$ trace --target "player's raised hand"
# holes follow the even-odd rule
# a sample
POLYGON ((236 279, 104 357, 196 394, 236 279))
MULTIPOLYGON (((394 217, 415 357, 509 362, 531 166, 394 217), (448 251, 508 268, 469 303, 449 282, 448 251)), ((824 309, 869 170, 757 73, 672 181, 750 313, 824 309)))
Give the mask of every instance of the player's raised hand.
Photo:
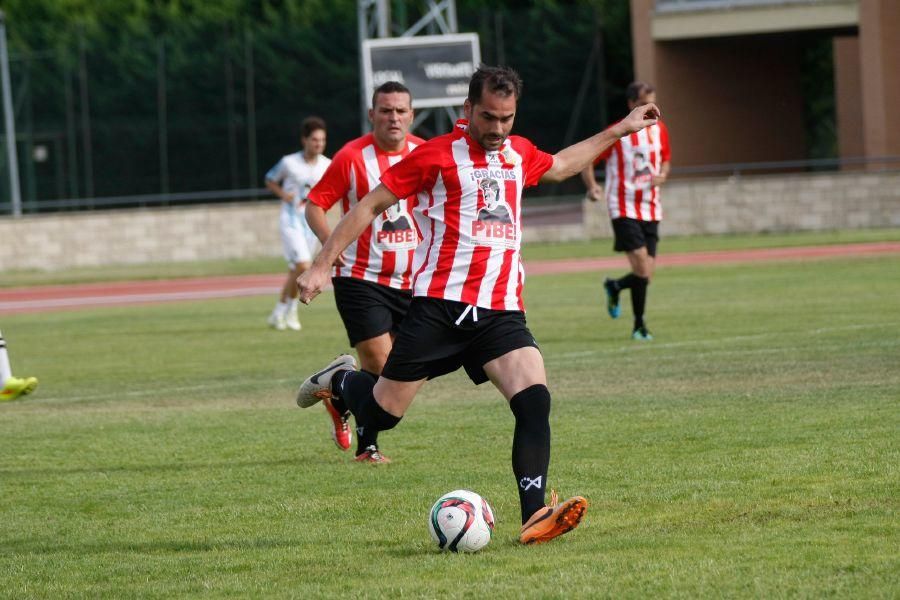
POLYGON ((309 304, 315 297, 319 295, 326 284, 327 283, 330 269, 322 269, 318 268, 314 265, 313 267, 304 272, 298 277, 296 282, 299 290, 299 301, 305 304, 309 304))
POLYGON ((660 112, 657 106, 651 102, 637 107, 624 119, 619 123, 622 125, 623 135, 626 135, 637 132, 656 123, 660 117, 660 112))

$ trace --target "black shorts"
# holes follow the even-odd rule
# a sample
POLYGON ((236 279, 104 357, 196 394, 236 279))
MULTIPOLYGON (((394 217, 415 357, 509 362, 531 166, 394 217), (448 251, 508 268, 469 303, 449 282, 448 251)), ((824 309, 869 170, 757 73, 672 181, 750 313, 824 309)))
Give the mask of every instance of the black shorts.
POLYGON ((649 255, 655 257, 659 238, 658 231, 659 221, 641 221, 623 217, 611 220, 615 236, 614 251, 626 252, 636 250, 645 246, 649 255))
POLYGON ((332 277, 336 305, 345 327, 351 346, 355 347, 358 343, 390 332, 396 334, 409 308, 411 297, 411 291, 399 290, 378 284, 350 277, 332 277))
POLYGON ((482 367, 487 363, 511 351, 524 347, 539 347, 527 327, 524 314, 520 311, 495 310, 473 307, 465 303, 425 297, 415 296, 382 372, 383 377, 398 381, 416 381, 427 378, 432 379, 464 367, 471 380, 477 385, 489 380, 482 367))

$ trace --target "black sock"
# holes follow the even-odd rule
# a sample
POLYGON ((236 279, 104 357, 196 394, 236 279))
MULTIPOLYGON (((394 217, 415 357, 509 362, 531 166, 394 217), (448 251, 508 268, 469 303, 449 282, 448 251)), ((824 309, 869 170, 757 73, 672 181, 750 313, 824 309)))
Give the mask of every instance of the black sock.
POLYGON ((344 382, 345 378, 354 373, 365 373, 349 370, 337 372, 330 382, 331 400, 332 406, 341 414, 345 414, 350 411, 343 399, 343 395, 342 391, 345 384, 344 382))
POLYGON ((636 282, 632 284, 631 293, 631 298, 634 317, 634 330, 644 327, 644 322, 643 318, 645 309, 647 290, 649 283, 649 279, 635 276, 636 282))
POLYGON ((523 524, 538 510, 545 506, 545 489, 550 456, 550 430, 549 419, 551 399, 549 391, 546 386, 538 384, 521 391, 512 397, 509 404, 516 419, 512 449, 512 466, 517 482, 523 524))
POLYGON ((614 280, 616 286, 619 291, 630 288, 634 285, 636 280, 640 278, 633 273, 629 273, 618 280, 614 280))
POLYGON ((391 429, 399 423, 402 417, 395 417, 383 409, 376 401, 373 394, 374 385, 377 380, 372 374, 364 371, 348 371, 332 380, 332 393, 342 399, 342 404, 351 411, 355 418, 357 427, 358 446, 357 455, 361 454, 369 444, 364 444, 364 440, 374 439, 377 446, 377 432, 391 429))
MULTIPOLYGON (((357 443, 356 456, 363 454, 371 445, 377 448, 378 442, 378 430, 374 428, 368 428, 357 426, 357 443)), ((372 372, 364 370, 359 371, 367 374, 377 381, 378 375, 372 372)))

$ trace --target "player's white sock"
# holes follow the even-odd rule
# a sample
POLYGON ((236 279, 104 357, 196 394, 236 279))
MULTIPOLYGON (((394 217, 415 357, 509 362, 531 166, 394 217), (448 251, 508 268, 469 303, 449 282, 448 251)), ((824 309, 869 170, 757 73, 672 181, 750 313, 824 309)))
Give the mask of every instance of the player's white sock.
POLYGON ((277 316, 284 317, 287 313, 289 306, 287 303, 279 301, 276 305, 274 312, 277 316))
POLYGON ((291 299, 289 303, 289 307, 288 311, 291 312, 296 312, 298 308, 299 303, 299 299, 295 297, 291 299))
POLYGON ((12 374, 7 351, 6 343, 0 331, 0 387, 8 379, 13 376, 12 374))

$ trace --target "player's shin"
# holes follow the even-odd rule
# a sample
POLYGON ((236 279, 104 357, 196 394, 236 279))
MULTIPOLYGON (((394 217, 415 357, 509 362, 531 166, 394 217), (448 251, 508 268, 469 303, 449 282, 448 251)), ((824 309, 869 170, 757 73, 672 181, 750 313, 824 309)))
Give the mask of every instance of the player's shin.
POLYGON ((391 429, 399 423, 402 417, 397 417, 387 412, 378 404, 373 393, 376 380, 371 374, 363 371, 349 371, 341 376, 334 379, 332 393, 342 401, 344 406, 352 412, 356 420, 358 427, 363 427, 363 436, 367 430, 382 431, 391 429))
POLYGON ((550 393, 546 386, 538 384, 521 391, 510 399, 510 407, 516 419, 512 450, 512 466, 517 481, 523 524, 534 513, 545 506, 545 498, 546 482, 550 456, 550 430, 549 419, 551 400, 550 393))
POLYGON ((649 279, 642 277, 635 276, 636 281, 632 286, 631 292, 632 306, 635 323, 634 327, 637 329, 644 326, 644 315, 646 302, 647 290, 649 283, 649 279))
MULTIPOLYGON (((336 377, 332 383, 332 404, 340 411, 345 412, 350 409, 341 397, 341 388, 345 389, 347 393, 353 395, 354 391, 359 394, 368 395, 378 379, 377 374, 364 370, 360 370, 352 374, 352 383, 336 377)), ((378 429, 358 424, 356 430, 356 456, 365 452, 371 447, 378 447, 378 429)), ((342 376, 350 375, 349 371, 342 376)))

